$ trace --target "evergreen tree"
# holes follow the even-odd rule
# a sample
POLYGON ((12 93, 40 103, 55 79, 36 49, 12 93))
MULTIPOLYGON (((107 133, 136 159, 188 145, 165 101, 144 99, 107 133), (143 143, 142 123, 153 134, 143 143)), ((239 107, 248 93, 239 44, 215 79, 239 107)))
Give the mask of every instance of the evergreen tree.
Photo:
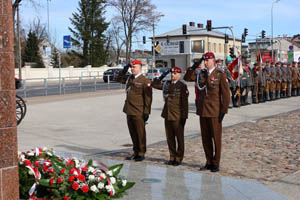
POLYGON ((22 59, 23 63, 27 62, 31 62, 36 64, 35 65, 31 67, 44 68, 45 68, 42 58, 40 54, 39 47, 38 48, 39 43, 38 39, 35 33, 30 30, 27 37, 26 44, 24 52, 24 54, 22 54, 22 59))
POLYGON ((60 56, 58 51, 55 47, 53 50, 53 54, 52 54, 50 63, 53 67, 54 68, 59 68, 59 58, 60 56))
POLYGON ((69 28, 73 35, 72 39, 72 45, 79 48, 82 51, 78 52, 72 52, 81 58, 81 67, 89 64, 93 66, 99 66, 104 64, 107 54, 104 47, 106 39, 104 33, 108 27, 109 23, 105 22, 105 16, 104 18, 105 10, 105 0, 79 0, 79 7, 77 10, 78 12, 72 14, 71 23, 74 28, 69 28))

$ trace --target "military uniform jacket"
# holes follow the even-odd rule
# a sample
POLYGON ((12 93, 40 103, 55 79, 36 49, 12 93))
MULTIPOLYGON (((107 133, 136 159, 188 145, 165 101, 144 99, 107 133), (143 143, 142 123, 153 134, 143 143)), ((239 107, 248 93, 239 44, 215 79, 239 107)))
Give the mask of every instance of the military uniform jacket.
POLYGON ((259 70, 259 68, 255 68, 255 67, 252 69, 253 79, 254 84, 258 84, 259 70))
POLYGON ((142 74, 136 78, 132 75, 126 79, 122 72, 120 72, 117 80, 122 83, 126 83, 126 94, 127 92, 125 103, 122 111, 128 115, 137 116, 141 116, 144 114, 150 114, 151 110, 152 96, 152 92, 151 83, 149 79, 145 78, 142 74))
POLYGON ((193 80, 191 75, 188 75, 189 70, 194 71, 189 68, 185 77, 187 81, 198 81, 197 85, 201 88, 198 88, 199 92, 199 96, 198 100, 197 111, 196 113, 202 117, 218 117, 220 113, 228 113, 228 107, 230 100, 230 96, 229 85, 225 73, 221 70, 215 68, 213 72, 209 76, 201 72, 197 75, 200 77, 193 80))
POLYGON ((259 66, 258 77, 258 82, 260 85, 260 86, 264 87, 266 84, 266 77, 264 72, 262 68, 260 67, 259 66))
POLYGON ((279 66, 275 66, 275 81, 280 82, 282 79, 282 72, 280 67, 279 66))
POLYGON ((285 67, 281 67, 282 77, 281 75, 282 81, 283 82, 287 82, 287 77, 288 79, 287 74, 288 73, 287 70, 289 70, 285 67))
POLYGON ((263 70, 264 72, 265 78, 266 80, 270 80, 270 67, 267 65, 266 65, 263 70))
POLYGON ((188 117, 188 100, 189 92, 187 88, 186 84, 179 80, 174 84, 170 81, 163 83, 156 78, 157 79, 154 79, 152 83, 152 87, 158 89, 163 90, 163 93, 165 102, 161 116, 167 120, 173 121, 177 121, 181 119, 187 119, 188 117))
POLYGON ((292 81, 292 68, 291 67, 287 67, 287 81, 290 82, 292 81))
POLYGON ((250 86, 249 77, 250 79, 250 74, 244 67, 243 69, 243 73, 240 77, 240 87, 243 88, 248 87, 250 86))
POLYGON ((292 80, 294 81, 298 80, 298 77, 299 71, 297 67, 293 67, 292 70, 292 80))
POLYGON ((275 81, 276 73, 274 65, 273 67, 270 67, 270 81, 275 81))

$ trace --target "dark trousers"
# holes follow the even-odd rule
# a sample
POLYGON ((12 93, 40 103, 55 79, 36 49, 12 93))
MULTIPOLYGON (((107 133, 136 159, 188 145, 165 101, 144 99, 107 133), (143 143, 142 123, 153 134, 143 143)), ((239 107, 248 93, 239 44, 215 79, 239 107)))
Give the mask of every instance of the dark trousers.
POLYGON ((222 123, 219 123, 218 117, 213 118, 205 117, 200 117, 200 124, 201 130, 202 142, 206 158, 206 164, 209 165, 211 164, 219 166, 220 165, 221 151, 222 128, 222 123))
POLYGON ((141 117, 143 116, 137 116, 127 115, 127 123, 132 141, 133 145, 133 150, 135 155, 144 156, 144 155, 146 151, 146 136, 145 123, 143 118, 141 117))
POLYGON ((177 121, 175 121, 165 120, 165 128, 168 146, 170 154, 170 160, 175 160, 179 162, 180 162, 183 160, 184 154, 184 125, 183 127, 179 120, 177 121), (176 146, 176 142, 177 140, 177 144, 176 146), (177 149, 176 147, 177 145, 177 149))

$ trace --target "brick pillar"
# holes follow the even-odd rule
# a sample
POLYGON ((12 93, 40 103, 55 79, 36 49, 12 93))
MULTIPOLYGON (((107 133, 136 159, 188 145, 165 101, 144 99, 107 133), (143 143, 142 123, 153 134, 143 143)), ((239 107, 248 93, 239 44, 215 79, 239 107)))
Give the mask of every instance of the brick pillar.
POLYGON ((17 139, 16 116, 15 90, 14 75, 14 70, 13 35, 12 7, 11 0, 0 0, 0 200, 15 200, 19 199, 18 169, 17 156, 17 139))

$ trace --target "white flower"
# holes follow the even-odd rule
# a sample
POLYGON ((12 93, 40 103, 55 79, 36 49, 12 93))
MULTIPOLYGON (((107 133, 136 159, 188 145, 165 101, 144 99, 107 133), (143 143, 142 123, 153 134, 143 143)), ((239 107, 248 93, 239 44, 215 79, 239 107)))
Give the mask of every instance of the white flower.
POLYGON ((52 153, 48 152, 47 151, 47 155, 52 156, 53 156, 52 153))
POLYGON ((113 177, 110 178, 111 184, 115 184, 116 183, 116 179, 113 177))
POLYGON ((122 180, 122 186, 125 187, 127 183, 127 180, 122 180))
POLYGON ((79 162, 79 160, 75 158, 74 161, 75 163, 75 167, 78 168, 80 167, 79 162))
POLYGON ((90 187, 91 191, 95 192, 96 193, 100 192, 99 191, 97 187, 95 186, 97 185, 94 185, 90 187))
POLYGON ((32 152, 28 152, 27 155, 30 156, 34 156, 34 153, 32 152))
POLYGON ((106 177, 107 176, 103 173, 101 173, 100 175, 104 180, 106 177))
POLYGON ((47 151, 48 150, 47 147, 43 147, 43 151, 47 151))
POLYGON ((101 181, 100 177, 96 177, 97 182, 100 182, 101 181))
POLYGON ((104 187, 104 183, 100 182, 97 187, 100 189, 103 189, 104 187))
POLYGON ((95 176, 93 175, 89 175, 88 178, 91 182, 92 181, 95 179, 95 176))
POLYGON ((25 159, 25 155, 23 154, 21 156, 20 154, 20 159, 23 163, 25 159))
POLYGON ((106 192, 111 192, 113 188, 114 187, 110 185, 106 185, 108 186, 105 186, 105 189, 108 191, 106 192))
POLYGON ((110 170, 106 172, 108 174, 106 175, 113 176, 113 174, 111 170, 110 170))
POLYGON ((92 167, 89 167, 88 170, 88 172, 94 172, 96 170, 92 167))
POLYGON ((22 153, 23 152, 18 151, 18 155, 19 157, 22 153))

